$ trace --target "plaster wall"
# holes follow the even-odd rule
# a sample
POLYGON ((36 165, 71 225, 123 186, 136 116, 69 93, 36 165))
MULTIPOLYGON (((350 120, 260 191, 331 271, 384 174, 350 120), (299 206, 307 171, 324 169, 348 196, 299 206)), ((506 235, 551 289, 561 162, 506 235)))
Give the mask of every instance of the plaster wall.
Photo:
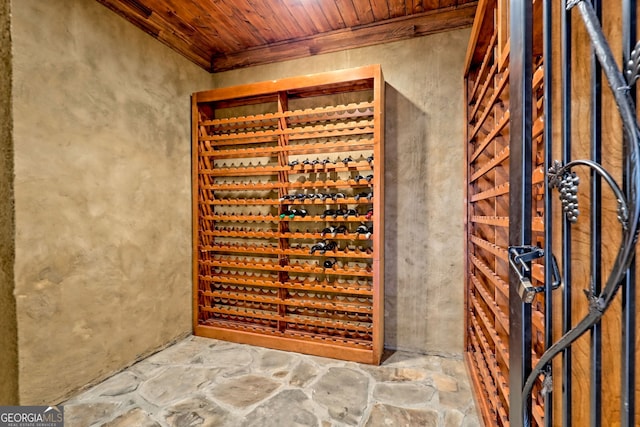
POLYGON ((386 234, 385 264, 385 346, 389 348, 440 354, 461 354, 463 350, 463 221, 463 172, 459 165, 464 164, 463 142, 463 63, 470 30, 464 29, 398 42, 214 74, 214 88, 353 67, 376 63, 381 63, 386 82, 385 189, 386 234))
MULTIPOLYGON (((58 402, 80 387, 96 382, 191 331, 190 93, 211 88, 211 76, 93 0, 16 0, 12 1, 14 150, 15 154, 15 283, 19 348, 20 404, 48 404, 58 402)), ((7 304, 3 277, 2 309, 7 304)), ((4 76, 0 76, 0 87, 4 87, 4 76)), ((7 175, 2 163, 2 180, 7 175)), ((2 206, 0 216, 6 215, 2 206)))
POLYGON ((11 58, 10 5, 9 0, 0 0, 0 380, 0 405, 13 405, 18 403, 18 363, 16 333, 16 308, 13 293, 14 286, 13 267, 15 250, 14 243, 15 226, 14 221, 13 182, 13 152, 11 106, 11 85, 12 71, 11 58))

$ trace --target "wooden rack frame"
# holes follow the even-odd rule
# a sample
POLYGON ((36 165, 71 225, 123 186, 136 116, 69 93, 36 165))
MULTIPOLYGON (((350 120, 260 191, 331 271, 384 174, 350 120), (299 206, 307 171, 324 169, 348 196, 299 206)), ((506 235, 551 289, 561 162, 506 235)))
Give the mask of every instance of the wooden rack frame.
POLYGON ((231 87, 196 93, 192 97, 193 277, 193 325, 195 335, 373 364, 380 364, 384 341, 383 308, 384 195, 383 190, 384 81, 379 65, 231 87), (312 249, 321 241, 336 245, 325 251, 312 249))
POLYGON ((466 245, 465 340, 466 352, 465 357, 475 391, 477 406, 486 426, 509 426, 509 373, 510 369, 509 348, 509 265, 507 252, 509 233, 509 197, 510 183, 509 168, 510 156, 509 41, 507 28, 504 24, 508 10, 502 0, 482 0, 479 4, 467 53, 467 67, 465 71, 465 85, 467 130, 465 149, 467 161, 466 172, 467 198, 466 245))
MULTIPOLYGON (((510 380, 512 364, 510 310, 509 257, 511 186, 515 186, 511 172, 511 123, 512 111, 510 78, 511 42, 509 30, 509 4, 503 0, 479 0, 467 53, 465 75, 466 121, 466 210, 465 333, 465 359, 474 388, 477 405, 485 426, 510 426, 510 380)), ((544 247, 543 199, 545 178, 543 136, 545 125, 543 109, 544 66, 540 38, 542 21, 541 2, 533 2, 536 29, 533 36, 534 53, 532 87, 534 97, 532 133, 533 148, 531 170, 532 193, 535 197, 530 227, 534 244, 544 247)), ((537 360, 544 350, 544 300, 540 294, 532 303, 532 333, 533 339, 532 360, 537 360)), ((532 405, 532 426, 544 426, 544 403, 538 386, 532 405)), ((537 260, 532 266, 532 281, 535 287, 544 285, 543 265, 537 260)))

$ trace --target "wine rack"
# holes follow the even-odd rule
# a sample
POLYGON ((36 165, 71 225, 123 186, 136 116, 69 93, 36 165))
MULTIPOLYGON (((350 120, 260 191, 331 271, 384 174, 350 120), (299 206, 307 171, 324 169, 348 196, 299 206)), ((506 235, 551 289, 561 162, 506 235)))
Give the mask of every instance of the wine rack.
POLYGON ((378 365, 383 349, 383 195, 383 126, 384 82, 379 65, 199 92, 192 95, 193 183, 194 334, 203 336, 378 365))
MULTIPOLYGON (((465 75, 466 117, 466 182, 467 186, 466 251, 465 330, 466 361, 477 397, 478 407, 486 425, 509 426, 510 402, 509 380, 510 376, 509 267, 510 149, 510 48, 508 24, 508 4, 494 0, 481 0, 475 18, 467 56, 465 75)), ((536 199, 531 226, 534 244, 544 247, 543 203, 544 189, 543 143, 544 118, 542 114, 544 80, 541 35, 541 2, 534 2, 533 8, 535 19, 533 45, 534 51, 532 89, 534 96, 534 122, 532 128, 532 139, 534 147, 531 182, 536 199)), ((536 360, 544 350, 544 300, 539 296, 532 302, 532 360, 536 360)), ((538 386, 532 404, 532 426, 544 425, 544 403, 538 386)), ((532 267, 532 283, 536 286, 544 286, 543 266, 537 260, 532 267)))
POLYGON ((504 42, 507 36, 499 22, 506 17, 498 1, 485 1, 474 22, 474 27, 478 32, 476 39, 471 42, 468 53, 468 66, 466 74, 467 120, 467 218, 466 327, 466 359, 479 403, 479 408, 486 425, 509 426, 509 420, 509 285, 509 270, 507 250, 509 237, 509 125, 510 121, 509 98, 509 44, 504 42))

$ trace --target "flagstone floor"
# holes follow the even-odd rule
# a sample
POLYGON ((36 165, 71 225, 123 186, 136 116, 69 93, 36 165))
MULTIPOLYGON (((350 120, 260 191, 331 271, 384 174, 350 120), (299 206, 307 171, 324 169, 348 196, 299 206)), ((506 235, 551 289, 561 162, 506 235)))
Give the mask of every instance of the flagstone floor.
POLYGON ((191 336, 121 372, 64 403, 66 427, 80 426, 137 427, 174 426, 182 427, 219 426, 291 427, 298 426, 338 427, 345 426, 410 426, 472 427, 479 424, 464 366, 461 360, 394 351, 379 367, 262 348, 191 336))

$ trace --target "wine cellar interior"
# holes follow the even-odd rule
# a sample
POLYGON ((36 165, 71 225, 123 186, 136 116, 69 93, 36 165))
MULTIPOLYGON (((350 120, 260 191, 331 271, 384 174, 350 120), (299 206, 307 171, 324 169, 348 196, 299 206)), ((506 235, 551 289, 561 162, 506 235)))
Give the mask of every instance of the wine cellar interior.
POLYGON ((567 426, 638 425, 637 376, 638 270, 634 256, 637 171, 633 121, 640 59, 637 1, 463 0, 262 0, 0 0, 0 196, 0 394, 0 407, 39 405, 65 407, 68 425, 183 425, 197 418, 222 425, 287 425, 298 419, 304 425, 567 426))

